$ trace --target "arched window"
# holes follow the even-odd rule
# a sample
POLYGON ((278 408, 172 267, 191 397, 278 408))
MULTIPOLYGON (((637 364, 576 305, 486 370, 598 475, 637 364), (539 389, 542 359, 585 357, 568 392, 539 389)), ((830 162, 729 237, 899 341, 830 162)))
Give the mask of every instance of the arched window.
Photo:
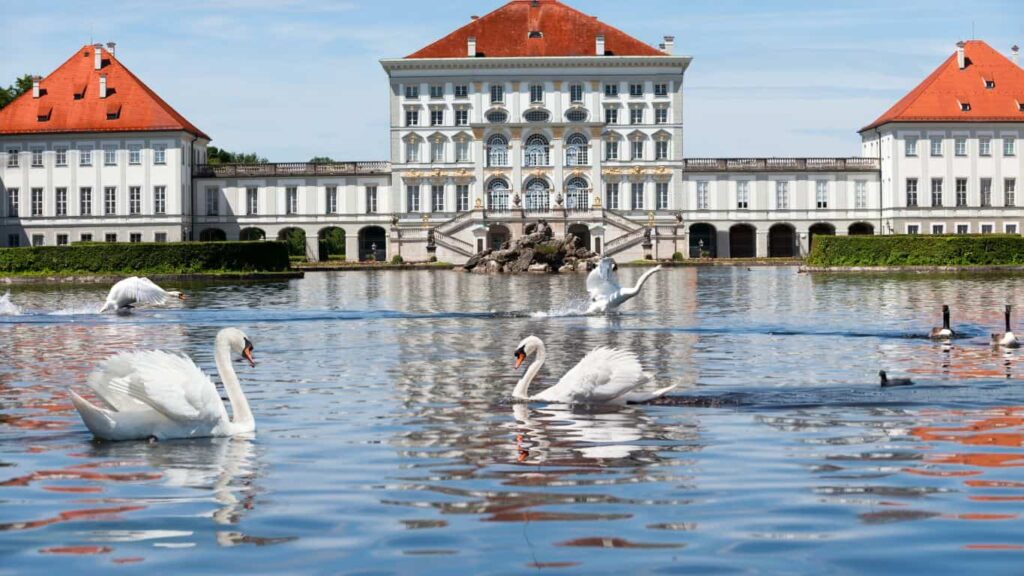
POLYGON ((487 141, 487 164, 489 167, 500 166, 508 166, 508 149, 509 151, 508 140, 502 135, 493 135, 487 141))
POLYGON ((543 135, 533 135, 527 139, 525 149, 525 165, 529 167, 536 166, 546 166, 550 165, 550 158, 548 141, 543 135))
POLYGON ((573 177, 567 184, 566 188, 567 192, 566 197, 566 209, 572 211, 584 211, 589 210, 589 187, 587 181, 580 177, 573 177))
POLYGON ((566 164, 570 166, 585 166, 589 164, 588 141, 584 135, 576 133, 572 135, 567 139, 566 157, 566 164))
POLYGON ((546 181, 538 178, 534 178, 527 182, 525 197, 525 210, 529 212, 535 212, 548 211, 550 207, 550 189, 546 181))
POLYGON ((510 195, 508 183, 504 180, 499 178, 491 181, 488 185, 488 210, 499 212, 504 212, 509 210, 509 197, 510 195))

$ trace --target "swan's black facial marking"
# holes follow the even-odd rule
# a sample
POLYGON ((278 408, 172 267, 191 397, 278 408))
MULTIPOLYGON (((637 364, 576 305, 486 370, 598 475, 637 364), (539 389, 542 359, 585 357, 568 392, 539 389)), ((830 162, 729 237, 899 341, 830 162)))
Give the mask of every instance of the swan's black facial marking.
POLYGON ((255 367, 255 361, 253 357, 253 352, 254 348, 251 342, 248 338, 244 338, 244 347, 242 353, 242 357, 247 361, 248 361, 251 367, 255 367))
POLYGON ((526 359, 527 355, 525 351, 525 347, 521 346, 514 352, 515 362, 515 368, 518 369, 526 359))

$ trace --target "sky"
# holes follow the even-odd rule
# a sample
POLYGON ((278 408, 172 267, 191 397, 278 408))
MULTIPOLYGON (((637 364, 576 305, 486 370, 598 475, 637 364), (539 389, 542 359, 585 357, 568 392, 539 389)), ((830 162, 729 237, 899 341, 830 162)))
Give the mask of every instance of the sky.
MULTIPOLYGON (((317 155, 341 160, 378 160, 389 158, 387 80, 378 60, 407 55, 504 3, 500 0, 448 0, 440 3, 411 0, 158 0, 48 1, 0 0, 0 43, 6 51, 0 61, 0 82, 5 86, 24 73, 47 75, 85 43, 116 41, 118 58, 190 121, 212 136, 214 145, 233 151, 255 152, 276 162, 305 161, 317 155)), ((860 154, 857 130, 876 118, 953 53, 957 40, 978 38, 1007 54, 1013 44, 1024 45, 1024 1, 1011 0, 572 0, 568 3, 655 46, 665 34, 676 36, 676 53, 694 58, 684 80, 684 141, 686 157, 851 156, 860 154)))

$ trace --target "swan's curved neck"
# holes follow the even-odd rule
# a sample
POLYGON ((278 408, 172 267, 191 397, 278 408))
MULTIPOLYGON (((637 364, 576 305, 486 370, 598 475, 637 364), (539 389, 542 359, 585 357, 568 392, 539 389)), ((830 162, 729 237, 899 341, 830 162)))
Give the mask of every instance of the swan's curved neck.
POLYGON ((538 342, 536 357, 527 370, 523 377, 517 384, 513 391, 513 398, 524 400, 528 400, 529 396, 528 392, 530 384, 542 367, 546 359, 546 349, 542 342, 538 342))
POLYGON ((226 341, 218 339, 215 344, 215 361, 223 384, 232 408, 232 421, 235 425, 252 423, 254 419, 247 400, 242 390, 231 360, 230 345, 226 341))
POLYGON ((1005 311, 1005 329, 1007 333, 1012 333, 1011 326, 1011 311, 1008 306, 1005 311))

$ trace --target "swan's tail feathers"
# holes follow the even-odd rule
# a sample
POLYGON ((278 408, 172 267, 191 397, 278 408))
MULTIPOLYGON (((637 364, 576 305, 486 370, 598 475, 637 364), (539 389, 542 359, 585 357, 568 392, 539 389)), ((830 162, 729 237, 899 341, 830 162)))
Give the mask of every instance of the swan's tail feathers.
POLYGON ((116 424, 108 411, 96 406, 80 396, 73 390, 69 389, 69 393, 73 404, 79 413, 87 428, 96 436, 102 438, 109 438, 116 424))
POLYGON ((676 389, 678 385, 678 383, 649 392, 643 391, 629 392, 625 397, 626 402, 631 404, 648 402, 661 397, 676 389))

